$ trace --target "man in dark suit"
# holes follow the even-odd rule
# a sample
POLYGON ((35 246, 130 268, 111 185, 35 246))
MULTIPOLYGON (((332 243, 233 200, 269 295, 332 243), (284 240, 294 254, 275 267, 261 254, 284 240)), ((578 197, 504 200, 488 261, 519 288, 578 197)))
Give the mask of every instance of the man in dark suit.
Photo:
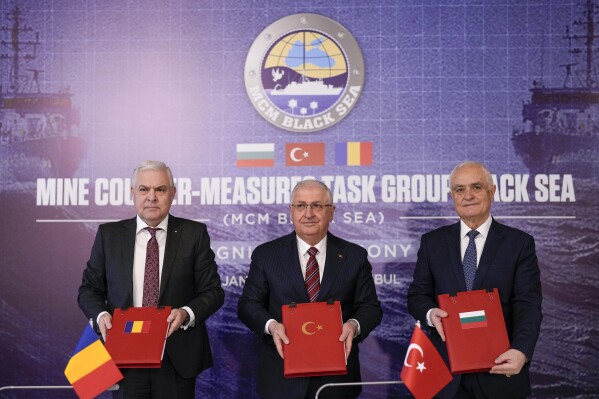
POLYGON ((121 369, 125 378, 120 383, 120 389, 112 396, 119 398, 195 398, 195 379, 201 371, 212 366, 212 358, 205 321, 224 304, 224 294, 206 226, 201 223, 168 215, 176 192, 172 172, 163 162, 145 161, 134 170, 131 189, 137 214, 136 218, 100 225, 79 290, 78 302, 85 315, 92 320, 104 339, 111 328, 112 314, 115 308, 149 306, 169 306, 173 308, 167 319, 170 323, 162 365, 160 369, 121 369), (154 279, 146 274, 146 257, 150 258, 149 242, 153 239, 156 243, 157 256, 154 279))
MULTIPOLYGON (((316 180, 304 180, 296 185, 291 196, 291 217, 295 232, 258 246, 253 252, 250 268, 238 306, 238 317, 261 339, 258 376, 258 392, 262 398, 277 398, 296 399, 313 398, 322 385, 329 383, 361 382, 358 345, 382 320, 382 311, 377 296, 372 275, 372 269, 365 249, 328 233, 328 227, 333 218, 335 209, 331 192, 325 184, 316 180), (284 325, 280 322, 282 318, 282 305, 311 302, 305 281, 310 279, 311 262, 309 252, 313 252, 317 248, 316 259, 315 284, 320 284, 318 294, 310 288, 310 295, 315 301, 340 300, 344 322, 339 340, 344 342, 347 357, 347 374, 334 376, 285 378, 283 367, 283 346, 289 344, 284 325)), ((350 388, 324 388, 319 398, 354 398, 362 391, 358 385, 350 388)))
POLYGON ((498 288, 510 344, 510 349, 497 357, 495 366, 488 372, 455 375, 453 381, 437 395, 442 398, 523 398, 531 394, 529 375, 530 363, 540 331, 542 317, 541 306, 542 299, 540 277, 533 236, 499 223, 489 213, 496 189, 490 171, 483 165, 476 162, 465 162, 456 166, 450 176, 450 189, 456 212, 460 218, 460 222, 431 231, 422 236, 412 283, 408 291, 408 310, 424 326, 432 327, 431 339, 447 363, 445 337, 441 320, 447 313, 438 308, 437 295, 461 291, 498 288), (465 256, 473 258, 472 272, 464 271, 463 260, 465 256), (468 250, 471 234, 476 253, 468 250))

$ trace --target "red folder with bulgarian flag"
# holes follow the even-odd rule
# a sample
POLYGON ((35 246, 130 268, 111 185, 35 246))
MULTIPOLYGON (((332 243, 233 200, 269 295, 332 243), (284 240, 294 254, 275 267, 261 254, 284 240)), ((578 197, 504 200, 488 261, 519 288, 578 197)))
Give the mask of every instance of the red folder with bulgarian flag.
POLYGON ((498 290, 494 288, 493 290, 479 290, 439 295, 438 300, 440 308, 448 313, 447 317, 442 319, 451 371, 453 373, 468 373, 490 370, 495 364, 495 359, 510 348, 498 290))

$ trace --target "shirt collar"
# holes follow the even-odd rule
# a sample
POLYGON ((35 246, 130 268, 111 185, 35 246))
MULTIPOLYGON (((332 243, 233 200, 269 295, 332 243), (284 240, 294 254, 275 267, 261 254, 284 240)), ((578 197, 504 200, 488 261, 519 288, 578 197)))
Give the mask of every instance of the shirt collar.
MULTIPOLYGON (((137 215, 136 220, 136 234, 147 227, 152 227, 150 226, 149 226, 141 219, 139 215, 137 215)), ((160 222, 156 228, 160 228, 166 232, 167 231, 169 215, 168 213, 167 216, 160 222)))
MULTIPOLYGON (((299 253, 303 256, 308 250, 312 246, 308 244, 304 241, 298 236, 296 235, 297 240, 297 244, 299 253)), ((325 235, 325 236, 320 242, 313 246, 318 249, 318 253, 324 254, 326 253, 327 241, 327 235, 325 235)))
MULTIPOLYGON (((476 229, 481 237, 487 237, 492 221, 492 217, 490 214, 489 216, 485 222, 476 229)), ((460 237, 463 238, 467 237, 467 233, 472 230, 471 228, 464 223, 464 221, 460 220, 460 237)))

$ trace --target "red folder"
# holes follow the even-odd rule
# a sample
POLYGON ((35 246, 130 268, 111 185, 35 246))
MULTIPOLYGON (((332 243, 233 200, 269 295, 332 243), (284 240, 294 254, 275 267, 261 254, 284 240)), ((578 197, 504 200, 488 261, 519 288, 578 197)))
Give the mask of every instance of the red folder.
POLYGON ((119 368, 160 368, 164 351, 169 324, 167 319, 171 311, 170 305, 163 307, 147 307, 115 308, 112 320, 112 328, 108 330, 105 347, 119 368))
POLYGON ((344 343, 339 340, 342 330, 342 318, 340 302, 336 301, 283 305, 282 310, 282 322, 285 327, 286 334, 291 342, 287 345, 283 345, 284 357, 284 377, 301 377, 331 375, 346 374, 347 372, 344 343))
POLYGON ((447 318, 441 318, 446 338, 446 342, 451 372, 457 374, 484 371, 488 371, 495 365, 494 360, 501 354, 508 350, 510 346, 497 288, 490 290, 479 290, 462 292, 452 295, 446 294, 438 296, 439 307, 448 313, 447 318))

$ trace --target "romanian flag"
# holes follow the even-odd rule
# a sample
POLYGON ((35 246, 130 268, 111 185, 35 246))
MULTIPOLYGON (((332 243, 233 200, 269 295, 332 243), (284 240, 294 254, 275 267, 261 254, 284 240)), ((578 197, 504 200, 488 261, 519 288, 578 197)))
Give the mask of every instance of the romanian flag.
POLYGON ((123 378, 121 373, 94 331, 88 324, 85 329, 74 352, 65 369, 64 373, 70 383, 79 397, 83 399, 94 398, 119 381, 123 378))
POLYGON ((482 327, 487 327, 487 321, 486 316, 484 310, 478 310, 480 311, 463 312, 459 314, 460 322, 462 329, 468 329, 482 327))
POLYGON ((151 321, 128 321, 125 323, 125 327, 124 332, 127 333, 149 333, 150 329, 151 321))
POLYGON ((336 165, 361 166, 372 164, 372 152, 373 142, 347 142, 345 143, 336 143, 335 148, 335 161, 336 165))
POLYGON ((257 143, 253 144, 237 144, 236 149, 237 157, 237 161, 236 163, 237 167, 270 167, 274 166, 274 143, 257 143))

